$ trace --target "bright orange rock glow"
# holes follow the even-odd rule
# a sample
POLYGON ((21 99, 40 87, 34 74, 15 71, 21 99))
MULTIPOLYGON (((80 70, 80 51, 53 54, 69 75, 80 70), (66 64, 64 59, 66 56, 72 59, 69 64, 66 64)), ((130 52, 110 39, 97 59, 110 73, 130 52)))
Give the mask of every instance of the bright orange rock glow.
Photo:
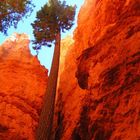
POLYGON ((59 83, 56 115, 57 120, 56 135, 57 140, 136 140, 140 139, 140 0, 113 0, 115 1, 107 0, 85 0, 85 3, 80 11, 77 30, 76 28, 74 37, 75 43, 68 48, 70 48, 67 52, 63 71, 60 76, 60 81, 59 83))
MULTIPOLYGON (((62 41, 60 62, 58 90, 56 100, 54 122, 54 127, 53 131, 55 135, 53 140, 140 140, 140 0, 86 0, 80 11, 78 18, 78 26, 74 33, 74 39, 68 37, 62 41)), ((42 97, 46 89, 47 75, 47 71, 41 66, 36 58, 31 56, 28 49, 29 41, 27 35, 23 35, 15 34, 0 47, 0 132, 0 140, 34 140, 35 131, 37 126, 42 102, 42 97)))
POLYGON ((41 107, 42 103, 42 97, 45 92, 46 88, 47 76, 47 70, 42 66, 40 64, 36 57, 31 56, 31 55, 29 51, 29 40, 27 35, 23 34, 14 34, 12 37, 5 41, 5 43, 1 46, 0 47, 0 78, 0 140, 34 140, 35 131, 37 126, 41 107))

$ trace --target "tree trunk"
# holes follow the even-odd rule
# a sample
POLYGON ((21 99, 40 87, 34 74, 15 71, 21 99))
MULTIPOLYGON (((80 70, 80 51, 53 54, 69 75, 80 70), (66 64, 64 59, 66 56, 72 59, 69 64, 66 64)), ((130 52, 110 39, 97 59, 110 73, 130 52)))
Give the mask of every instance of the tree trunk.
POLYGON ((54 53, 53 58, 50 74, 49 76, 47 89, 46 93, 44 97, 44 102, 41 113, 38 127, 37 129, 36 140, 52 140, 51 137, 53 122, 54 110, 55 98, 57 85, 57 81, 59 65, 60 49, 60 44, 61 36, 60 31, 57 35, 56 40, 54 53))

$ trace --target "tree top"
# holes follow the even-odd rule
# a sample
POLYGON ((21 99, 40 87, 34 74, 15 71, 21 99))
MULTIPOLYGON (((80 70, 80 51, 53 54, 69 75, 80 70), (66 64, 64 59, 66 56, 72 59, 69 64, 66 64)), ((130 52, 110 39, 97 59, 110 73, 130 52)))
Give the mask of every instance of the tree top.
POLYGON ((75 14, 76 6, 71 6, 67 5, 65 0, 62 2, 58 0, 49 0, 49 2, 47 3, 37 12, 36 19, 32 25, 33 29, 34 29, 33 34, 34 32, 35 39, 33 42, 35 45, 36 46, 35 49, 40 49, 41 46, 50 46, 51 43, 55 42, 56 36, 58 33, 65 32, 65 31, 70 29, 74 23, 73 24, 75 14))

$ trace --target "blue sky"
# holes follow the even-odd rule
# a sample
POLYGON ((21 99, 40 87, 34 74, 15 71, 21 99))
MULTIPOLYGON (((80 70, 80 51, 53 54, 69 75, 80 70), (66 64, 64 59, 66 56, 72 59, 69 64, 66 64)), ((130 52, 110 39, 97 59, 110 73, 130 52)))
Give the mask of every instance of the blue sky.
MULTIPOLYGON (((2 44, 6 38, 11 35, 15 32, 20 33, 25 33, 29 35, 31 40, 33 39, 33 35, 32 31, 33 32, 32 28, 30 24, 35 20, 36 15, 36 11, 40 10, 40 8, 48 1, 46 0, 32 0, 36 7, 35 7, 33 12, 32 12, 31 16, 26 19, 24 18, 23 20, 19 22, 17 29, 14 29, 12 26, 8 31, 8 36, 4 36, 4 35, 0 33, 0 44, 2 44)), ((51 62, 52 60, 54 47, 48 48, 46 47, 42 47, 42 48, 39 53, 38 57, 42 65, 46 65, 44 66, 48 69, 50 69, 51 66, 51 62)), ((75 24, 72 28, 72 29, 68 31, 64 34, 62 34, 62 38, 63 38, 69 34, 73 34, 72 33, 74 30, 76 26, 77 19, 77 15, 80 8, 84 1, 85 0, 66 0, 68 5, 72 5, 76 4, 77 5, 76 16, 75 24)), ((34 56, 36 54, 35 51, 34 52, 31 48, 31 52, 34 56)), ((30 49, 32 45, 30 42, 30 49)))

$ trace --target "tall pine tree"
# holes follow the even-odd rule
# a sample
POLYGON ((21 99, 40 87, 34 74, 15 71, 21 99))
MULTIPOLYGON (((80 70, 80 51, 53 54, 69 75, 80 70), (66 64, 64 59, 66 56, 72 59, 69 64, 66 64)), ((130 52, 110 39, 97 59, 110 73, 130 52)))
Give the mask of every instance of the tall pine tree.
POLYGON ((41 48, 42 46, 46 46, 51 47, 51 44, 54 43, 55 47, 53 59, 50 73, 48 83, 47 89, 46 93, 44 97, 44 102, 40 117, 39 124, 37 131, 36 139, 39 140, 52 140, 53 136, 51 135, 52 131, 53 118, 54 112, 54 108, 56 92, 57 84, 58 71, 59 67, 60 47, 61 37, 61 32, 65 32, 65 30, 69 30, 72 27, 74 19, 75 14, 76 6, 70 6, 66 4, 66 0, 62 2, 58 0, 51 0, 46 4, 44 6, 41 10, 37 12, 37 16, 35 22, 31 25, 33 26, 35 39, 33 42, 35 46, 34 49, 37 50, 41 48))

